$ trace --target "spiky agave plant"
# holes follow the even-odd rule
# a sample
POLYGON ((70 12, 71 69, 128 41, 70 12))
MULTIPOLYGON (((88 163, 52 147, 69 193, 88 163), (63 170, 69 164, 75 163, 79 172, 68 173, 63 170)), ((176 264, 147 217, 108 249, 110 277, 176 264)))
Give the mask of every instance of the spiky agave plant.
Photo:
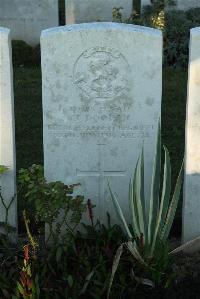
POLYGON ((129 240, 118 248, 113 265, 110 286, 111 287, 113 278, 125 245, 128 249, 135 259, 144 265, 150 266, 161 244, 165 245, 173 222, 179 199, 182 184, 183 172, 183 163, 182 165, 177 180, 174 192, 170 201, 171 189, 171 166, 169 153, 166 147, 164 145, 164 151, 165 157, 163 174, 162 191, 161 188, 161 135, 160 122, 158 128, 156 149, 153 166, 151 187, 148 211, 145 205, 146 201, 144 193, 144 154, 143 149, 137 162, 133 178, 130 180, 129 191, 129 198, 131 213, 131 226, 132 230, 131 231, 120 207, 117 197, 113 192, 109 184, 110 193, 116 211, 124 227, 129 240))

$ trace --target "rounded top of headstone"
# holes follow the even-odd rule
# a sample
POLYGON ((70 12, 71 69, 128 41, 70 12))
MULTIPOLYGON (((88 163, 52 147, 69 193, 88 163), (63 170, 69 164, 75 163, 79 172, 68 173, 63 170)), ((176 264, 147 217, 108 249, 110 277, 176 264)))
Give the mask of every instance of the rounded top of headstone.
POLYGON ((126 32, 135 32, 142 33, 148 35, 162 37, 162 32, 159 30, 148 27, 136 25, 120 23, 108 22, 95 22, 93 23, 86 23, 69 25, 51 28, 42 31, 41 38, 54 35, 59 33, 72 32, 82 31, 101 30, 118 30, 126 32))

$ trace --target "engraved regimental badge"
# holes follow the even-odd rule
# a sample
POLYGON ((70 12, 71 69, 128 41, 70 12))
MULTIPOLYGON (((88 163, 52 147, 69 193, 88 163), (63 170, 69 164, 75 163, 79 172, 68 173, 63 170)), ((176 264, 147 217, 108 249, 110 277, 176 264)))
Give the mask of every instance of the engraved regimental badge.
POLYGON ((110 48, 104 47, 96 47, 88 50, 82 53, 77 60, 74 67, 74 72, 73 76, 74 84, 76 84, 79 89, 81 96, 86 97, 89 99, 95 99, 100 101, 109 100, 114 100, 124 94, 128 91, 129 82, 128 81, 129 67, 128 63, 123 55, 118 51, 110 48))

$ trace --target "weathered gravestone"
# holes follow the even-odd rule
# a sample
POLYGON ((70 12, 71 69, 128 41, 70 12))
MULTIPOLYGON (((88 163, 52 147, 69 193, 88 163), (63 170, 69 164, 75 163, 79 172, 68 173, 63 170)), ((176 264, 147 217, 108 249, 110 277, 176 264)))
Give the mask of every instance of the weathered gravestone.
MULTIPOLYGON (((12 69, 11 60, 11 51, 10 34, 10 30, 5 28, 0 28, 0 165, 8 166, 9 170, 4 174, 0 176, 0 185, 2 188, 2 195, 7 207, 14 196, 15 199, 9 210, 9 216, 8 220, 10 225, 17 228, 17 201, 15 196, 16 194, 16 182, 15 177, 16 173, 15 166, 15 150, 14 127, 14 118, 13 85, 12 69)), ((0 222, 5 222, 5 209, 3 206, 2 201, 0 201, 0 222)))
POLYGON ((12 39, 22 40, 32 45, 35 45, 39 43, 41 31, 50 27, 54 26, 58 26, 58 0, 33 0, 35 1, 27 0, 0 0, 0 26, 4 26, 11 29, 12 39))
POLYGON ((132 5, 133 1, 131 0, 83 0, 85 1, 79 0, 65 0, 66 22, 66 24, 70 24, 101 21, 112 21, 112 9, 115 7, 119 8, 120 7, 124 8, 121 10, 123 17, 123 18, 127 19, 131 15, 132 11, 132 5))
POLYGON ((86 199, 90 198, 96 206, 95 214, 102 222, 106 222, 106 212, 109 212, 113 220, 116 221, 116 216, 110 196, 108 185, 109 180, 113 190, 117 193, 121 205, 127 217, 129 213, 128 194, 128 186, 144 141, 145 153, 145 168, 146 194, 149 194, 150 179, 152 172, 152 164, 155 148, 156 132, 161 109, 162 71, 162 35, 158 30, 137 26, 113 23, 93 23, 89 24, 74 25, 51 29, 43 31, 41 39, 43 90, 44 152, 44 161, 45 175, 49 181, 61 180, 68 184, 82 183, 77 192, 84 195, 86 199))
POLYGON ((200 145, 199 141, 200 137, 200 27, 191 30, 190 51, 189 69, 188 90, 187 115, 186 122, 186 150, 185 157, 186 155, 185 177, 184 196, 183 219, 183 241, 184 243, 196 237, 200 236, 200 145))

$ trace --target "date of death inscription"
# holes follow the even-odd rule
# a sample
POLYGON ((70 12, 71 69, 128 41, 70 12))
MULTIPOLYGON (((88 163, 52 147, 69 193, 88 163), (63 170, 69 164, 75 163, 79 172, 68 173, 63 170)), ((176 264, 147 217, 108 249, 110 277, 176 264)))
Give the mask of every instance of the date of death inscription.
POLYGON ((142 125, 126 126, 118 127, 118 128, 110 126, 94 126, 96 125, 90 126, 80 126, 58 125, 53 125, 53 124, 47 126, 48 132, 50 134, 57 138, 140 138, 144 139, 150 137, 154 131, 154 126, 152 125, 142 125))

